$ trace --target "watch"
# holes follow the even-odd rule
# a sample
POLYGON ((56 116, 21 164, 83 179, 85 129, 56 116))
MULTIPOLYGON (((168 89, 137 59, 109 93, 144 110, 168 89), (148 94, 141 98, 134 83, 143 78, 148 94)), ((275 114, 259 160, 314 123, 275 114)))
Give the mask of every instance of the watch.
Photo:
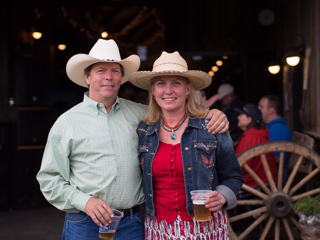
POLYGON ((275 15, 273 11, 269 9, 264 9, 259 12, 258 17, 259 23, 265 26, 269 26, 272 25, 275 20, 275 15))

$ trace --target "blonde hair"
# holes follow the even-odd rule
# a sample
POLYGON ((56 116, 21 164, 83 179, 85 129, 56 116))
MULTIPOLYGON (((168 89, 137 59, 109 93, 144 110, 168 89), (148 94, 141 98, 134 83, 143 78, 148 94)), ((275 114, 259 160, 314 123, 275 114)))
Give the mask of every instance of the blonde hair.
MULTIPOLYGON (((197 92, 193 87, 191 83, 191 86, 188 100, 186 100, 186 106, 185 104, 186 111, 186 115, 189 117, 199 118, 203 118, 208 114, 209 110, 200 104, 199 96, 197 92)), ((157 103, 153 98, 153 95, 151 89, 153 86, 155 82, 156 77, 150 80, 151 84, 151 86, 149 92, 149 103, 148 108, 142 120, 143 121, 148 125, 152 125, 156 124, 159 119, 164 117, 163 116, 162 111, 160 107, 157 103)), ((188 78, 184 78, 189 85, 190 82, 188 78)))

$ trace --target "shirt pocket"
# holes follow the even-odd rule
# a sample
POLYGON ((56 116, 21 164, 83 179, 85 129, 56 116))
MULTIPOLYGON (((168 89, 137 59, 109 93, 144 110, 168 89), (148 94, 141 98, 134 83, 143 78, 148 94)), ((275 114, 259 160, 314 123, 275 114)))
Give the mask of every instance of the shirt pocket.
POLYGON ((140 164, 143 169, 145 161, 145 160, 149 152, 151 147, 151 143, 139 143, 139 156, 140 164))
POLYGON ((194 142, 195 158, 197 163, 209 170, 209 169, 214 167, 215 165, 216 155, 217 141, 207 140, 194 140, 194 142))

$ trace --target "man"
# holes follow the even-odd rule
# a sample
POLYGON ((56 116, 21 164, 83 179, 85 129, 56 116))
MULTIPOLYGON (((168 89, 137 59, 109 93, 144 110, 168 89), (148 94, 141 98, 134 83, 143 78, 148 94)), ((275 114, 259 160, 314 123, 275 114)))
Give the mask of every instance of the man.
MULTIPOLYGON (((98 239, 99 226, 109 224, 113 215, 112 209, 118 209, 124 213, 124 217, 120 222, 113 240, 126 239, 144 239, 144 232, 143 217, 139 207, 145 200, 142 187, 142 179, 138 155, 138 137, 136 133, 136 129, 147 107, 118 97, 118 92, 122 83, 126 82, 130 73, 137 71, 140 65, 140 58, 136 55, 132 55, 122 60, 116 43, 112 40, 99 39, 88 54, 78 54, 70 58, 66 67, 66 71, 69 78, 78 85, 89 88, 89 92, 85 92, 83 101, 60 116, 51 128, 43 157, 41 168, 37 176, 42 193, 49 202, 59 209, 67 212, 62 236, 63 240, 91 240, 98 239)), ((210 113, 211 125, 209 132, 226 131, 228 127, 227 118, 220 112, 215 111, 210 113)))
POLYGON ((218 96, 218 101, 219 99, 222 103, 222 110, 225 114, 226 115, 229 122, 229 132, 234 143, 236 143, 243 132, 238 126, 238 113, 233 109, 238 108, 242 108, 242 103, 239 97, 235 95, 234 88, 232 85, 226 83, 219 86, 217 94, 218 96))
MULTIPOLYGON (((292 137, 291 132, 286 123, 284 117, 282 117, 282 107, 281 102, 279 97, 271 95, 266 95, 260 99, 258 107, 262 113, 263 122, 265 123, 269 130, 269 135, 270 141, 278 141, 282 140, 291 141, 292 137)), ((283 183, 287 182, 288 176, 288 164, 290 153, 286 151, 285 155, 283 175, 283 183)), ((280 152, 275 152, 277 165, 279 161, 280 152)))

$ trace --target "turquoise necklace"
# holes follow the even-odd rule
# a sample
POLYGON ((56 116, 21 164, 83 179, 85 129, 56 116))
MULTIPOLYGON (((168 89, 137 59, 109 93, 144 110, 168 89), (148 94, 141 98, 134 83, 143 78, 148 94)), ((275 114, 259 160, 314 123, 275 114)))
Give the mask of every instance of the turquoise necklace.
POLYGON ((174 132, 178 130, 181 126, 185 120, 187 116, 188 115, 184 115, 181 120, 180 120, 178 124, 174 125, 176 126, 172 128, 166 124, 164 120, 163 121, 162 125, 163 129, 169 132, 172 132, 170 136, 170 137, 172 140, 176 140, 176 136, 175 136, 174 132))

